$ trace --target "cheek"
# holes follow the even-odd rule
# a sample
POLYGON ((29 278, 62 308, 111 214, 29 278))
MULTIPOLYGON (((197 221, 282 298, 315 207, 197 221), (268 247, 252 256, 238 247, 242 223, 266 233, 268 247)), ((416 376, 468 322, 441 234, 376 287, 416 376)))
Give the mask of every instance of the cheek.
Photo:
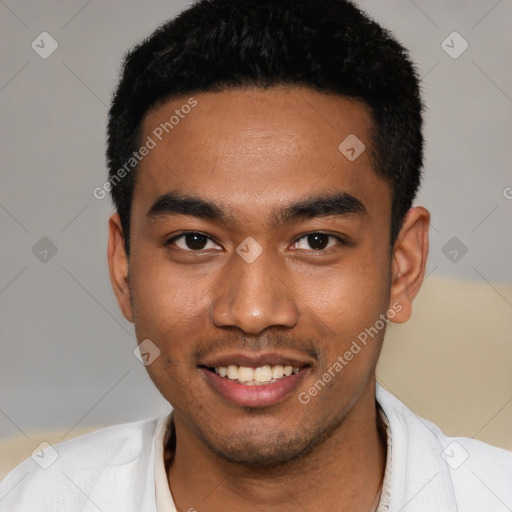
POLYGON ((194 341, 202 330, 208 317, 205 296, 207 286, 206 279, 195 279, 165 261, 147 258, 137 260, 145 262, 141 266, 134 263, 131 277, 132 300, 134 307, 134 323, 137 340, 149 339, 160 349, 160 355, 146 369, 154 384, 169 401, 180 403, 180 394, 175 391, 183 388, 184 383, 188 382, 191 377, 190 372, 194 370, 192 355, 194 341))
POLYGON ((184 401, 188 400, 189 391, 185 392, 187 384, 192 377, 191 372, 194 371, 191 353, 201 325, 197 319, 204 317, 201 299, 204 295, 203 280, 194 280, 165 261, 146 258, 143 265, 134 265, 132 276, 132 299, 134 306, 134 322, 137 340, 150 339, 160 350, 159 356, 145 368, 156 387, 170 403, 184 406, 184 401))
POLYGON ((133 265, 131 279, 132 300, 135 307, 135 326, 148 332, 141 333, 148 337, 164 335, 171 330, 176 330, 190 319, 198 315, 204 302, 204 298, 211 286, 206 275, 201 275, 196 268, 188 269, 184 266, 172 264, 158 250, 158 254, 149 256, 141 255, 133 265))
POLYGON ((303 301, 313 311, 317 317, 328 325, 343 326, 343 330, 360 326, 386 310, 389 298, 389 262, 387 257, 379 257, 373 249, 350 252, 341 263, 322 272, 318 272, 311 276, 301 276, 301 287, 300 294, 303 301))
POLYGON ((307 279, 301 278, 300 303, 304 304, 304 314, 309 316, 313 329, 317 333, 325 351, 325 359, 320 370, 325 371, 340 357, 347 353, 350 363, 343 373, 361 372, 373 366, 378 355, 387 323, 380 318, 385 313, 389 304, 389 259, 385 254, 381 256, 372 246, 366 249, 355 251, 346 257, 341 264, 307 279))

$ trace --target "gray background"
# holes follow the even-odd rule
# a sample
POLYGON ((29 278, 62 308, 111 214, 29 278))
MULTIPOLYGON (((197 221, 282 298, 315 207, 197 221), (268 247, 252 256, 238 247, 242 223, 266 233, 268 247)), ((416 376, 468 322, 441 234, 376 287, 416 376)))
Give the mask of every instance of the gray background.
MULTIPOLYGON (((71 430, 82 426, 130 421, 162 414, 170 408, 151 383, 142 364, 132 354, 136 345, 132 325, 123 319, 111 289, 106 261, 107 220, 113 209, 109 199, 95 200, 91 191, 105 182, 105 129, 107 108, 125 50, 189 4, 185 1, 66 0, 62 1, 7 0, 0 2, 0 78, 1 160, 0 223, 2 238, 0 288, 0 438, 28 432, 34 429, 58 427, 71 430), (58 50, 43 60, 30 45, 45 30, 58 42, 58 50), (39 261, 48 242, 40 238, 47 237, 58 251, 39 261)), ((428 272, 473 280, 511 283, 512 231, 510 227, 512 204, 511 156, 512 70, 512 2, 508 0, 421 1, 401 0, 361 0, 360 5, 410 49, 422 77, 427 110, 425 114, 426 155, 425 178, 417 203, 426 206, 432 213, 431 246, 428 272), (467 50, 454 60, 440 45, 455 30, 470 44, 467 50), (448 255, 456 249, 459 261, 448 255), (465 246, 469 252, 460 258, 465 246)), ((460 40, 448 41, 455 51, 461 48, 460 40)))

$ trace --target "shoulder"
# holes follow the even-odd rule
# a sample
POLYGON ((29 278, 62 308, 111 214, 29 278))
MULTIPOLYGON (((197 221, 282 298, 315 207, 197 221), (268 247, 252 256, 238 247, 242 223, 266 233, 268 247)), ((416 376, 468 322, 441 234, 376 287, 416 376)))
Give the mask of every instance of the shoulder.
POLYGON ((0 483, 0 510, 23 512, 36 510, 57 512, 61 510, 68 512, 82 509, 87 502, 94 488, 107 468, 125 468, 149 455, 155 430, 162 418, 156 418, 107 427, 67 441, 52 445, 48 445, 13 469, 0 483))
MULTIPOLYGON (((389 421, 392 439, 392 478, 399 478, 413 486, 420 488, 428 482, 427 486, 420 496, 428 506, 428 494, 440 496, 456 510, 467 512, 474 510, 498 511, 507 510, 512 502, 512 452, 488 444, 471 438, 446 436, 437 425, 415 414, 397 398, 378 386, 377 391, 377 399, 389 421)), ((411 489, 402 488, 405 494, 411 489)))
POLYGON ((425 424, 438 441, 440 448, 439 456, 448 469, 454 494, 460 510, 469 510, 480 509, 483 505, 487 511, 509 511, 512 504, 512 452, 475 439, 464 437, 447 436, 435 425, 429 422, 425 424))

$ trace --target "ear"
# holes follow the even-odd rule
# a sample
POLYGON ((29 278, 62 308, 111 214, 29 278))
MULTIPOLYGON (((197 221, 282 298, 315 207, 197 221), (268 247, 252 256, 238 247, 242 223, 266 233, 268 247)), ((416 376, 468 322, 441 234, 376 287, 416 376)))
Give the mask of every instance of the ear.
POLYGON ((133 323, 133 315, 131 303, 131 297, 128 272, 128 258, 125 251, 123 231, 120 218, 118 214, 114 213, 109 220, 108 260, 111 283, 119 305, 125 318, 129 321, 133 323))
POLYGON ((396 313, 390 320, 396 323, 403 323, 410 319, 412 312, 412 302, 419 291, 424 278, 429 246, 428 234, 430 221, 430 213, 425 208, 418 206, 410 209, 407 213, 393 250, 391 274, 392 280, 390 299, 390 306, 397 303, 401 305, 401 309, 393 308, 396 313))

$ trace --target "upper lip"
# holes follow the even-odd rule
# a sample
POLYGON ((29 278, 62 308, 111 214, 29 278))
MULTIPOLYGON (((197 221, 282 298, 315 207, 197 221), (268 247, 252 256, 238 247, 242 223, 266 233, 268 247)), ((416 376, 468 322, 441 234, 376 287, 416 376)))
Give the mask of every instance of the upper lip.
POLYGON ((284 354, 280 354, 276 352, 252 353, 237 352, 215 355, 206 358, 198 365, 212 368, 234 364, 239 366, 256 367, 267 365, 271 366, 275 365, 290 366, 300 368, 311 365, 312 361, 308 359, 284 354))

